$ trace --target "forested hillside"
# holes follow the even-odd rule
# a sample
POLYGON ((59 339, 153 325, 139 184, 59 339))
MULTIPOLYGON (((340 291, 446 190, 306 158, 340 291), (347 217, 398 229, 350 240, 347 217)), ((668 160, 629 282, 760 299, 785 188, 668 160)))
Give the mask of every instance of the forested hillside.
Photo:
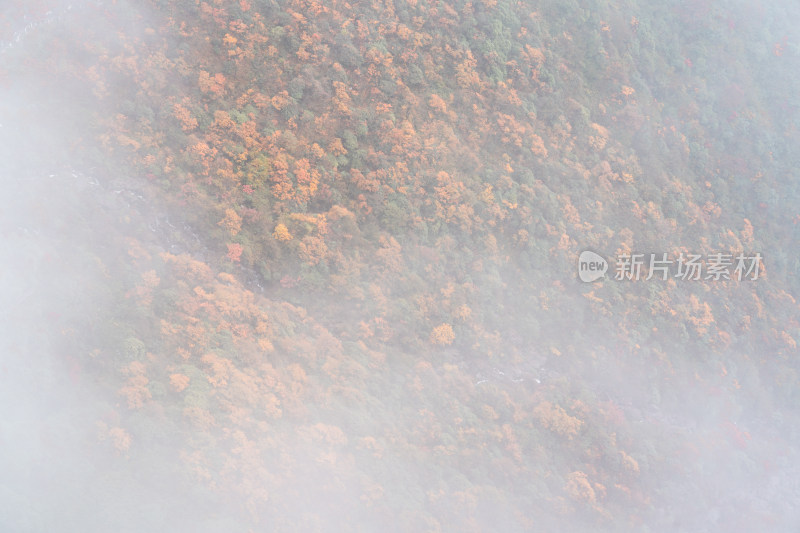
POLYGON ((189 0, 105 1, 11 0, 0 8, 0 140, 3 333, 0 390, 7 414, 0 422, 0 527, 10 531, 742 531, 796 531, 800 524, 800 429, 799 182, 800 6, 787 2, 722 1, 424 0, 189 0), (761 254, 759 276, 615 279, 615 258, 635 253, 662 255, 761 254), (578 256, 592 249, 610 262, 606 278, 587 284, 578 278, 578 256))

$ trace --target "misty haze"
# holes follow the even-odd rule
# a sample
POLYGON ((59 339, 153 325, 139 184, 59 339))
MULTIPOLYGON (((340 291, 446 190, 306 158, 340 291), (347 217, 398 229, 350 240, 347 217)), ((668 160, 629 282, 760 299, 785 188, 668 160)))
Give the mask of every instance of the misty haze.
POLYGON ((353 2, 302 0, 8 0, 0 8, 0 532, 373 532, 794 532, 800 530, 800 193, 800 6, 790 2, 684 0, 621 2, 558 0, 399 1, 353 2))

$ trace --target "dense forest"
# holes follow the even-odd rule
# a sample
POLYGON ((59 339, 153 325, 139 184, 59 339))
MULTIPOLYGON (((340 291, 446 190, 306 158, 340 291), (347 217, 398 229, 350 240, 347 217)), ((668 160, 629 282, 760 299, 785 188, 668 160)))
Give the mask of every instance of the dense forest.
POLYGON ((541 531, 796 531, 800 526, 800 256, 800 150, 800 4, 746 0, 528 0, 143 0, 9 0, 0 7, 0 298, 3 317, 0 339, 0 529, 7 531, 396 531, 400 532, 541 531), (715 253, 763 257, 758 276, 660 276, 646 260, 638 280, 615 275, 616 258, 633 254, 701 255, 708 273, 715 253), (579 254, 589 249, 610 261, 606 277, 588 284, 578 279, 579 254))

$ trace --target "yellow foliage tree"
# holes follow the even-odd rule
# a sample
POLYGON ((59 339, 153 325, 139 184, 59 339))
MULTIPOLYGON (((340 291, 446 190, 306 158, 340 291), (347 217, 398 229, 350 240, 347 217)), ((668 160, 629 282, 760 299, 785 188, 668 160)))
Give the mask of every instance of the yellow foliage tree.
POLYGON ((280 222, 275 228, 272 235, 277 240, 281 242, 286 242, 291 241, 293 237, 286 226, 280 222))
POLYGON ((544 427, 553 432, 566 437, 570 440, 576 436, 584 423, 577 418, 570 416, 563 408, 548 401, 544 401, 538 405, 533 411, 534 415, 544 427))
POLYGON ((577 501, 580 501, 590 503, 595 503, 597 499, 597 494, 588 479, 587 475, 584 472, 576 471, 569 474, 567 478, 567 482, 565 488, 570 497, 577 501))
POLYGON ((433 344, 440 345, 449 345, 453 343, 455 336, 451 324, 444 323, 434 328, 430 336, 430 339, 433 344))
POLYGON ((219 221, 218 225, 224 228, 233 236, 239 233, 241 229, 242 219, 234 209, 230 208, 225 210, 225 217, 219 221))
POLYGON ((170 376, 170 382, 172 386, 176 392, 182 392, 188 386, 190 379, 187 375, 176 373, 171 375, 170 376))

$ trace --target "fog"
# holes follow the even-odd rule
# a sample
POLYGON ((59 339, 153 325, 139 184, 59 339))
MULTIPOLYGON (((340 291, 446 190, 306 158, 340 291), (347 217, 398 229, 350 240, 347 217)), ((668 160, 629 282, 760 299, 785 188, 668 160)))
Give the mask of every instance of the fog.
MULTIPOLYGON (((3 314, 0 330, 0 395, 3 407, 0 423, 0 529, 11 532, 68 531, 220 531, 213 515, 219 513, 188 484, 176 482, 168 463, 178 449, 153 450, 162 456, 156 468, 150 461, 122 460, 102 430, 118 424, 115 412, 118 398, 81 367, 86 345, 109 311, 112 290, 108 270, 102 261, 125 251, 114 247, 115 209, 126 207, 98 182, 105 178, 80 167, 81 158, 69 148, 80 134, 79 125, 63 119, 70 107, 69 95, 54 93, 49 79, 6 79, 0 98, 0 140, 1 236, 0 308, 3 314)), ((22 38, 16 46, 26 46, 22 38)))
MULTIPOLYGON (((717 357, 684 351, 695 345, 676 338, 674 352, 665 354, 650 337, 636 338, 636 322, 652 310, 643 308, 600 318, 573 271, 509 268, 497 273, 504 285, 477 287, 485 308, 472 311, 507 335, 503 354, 490 358, 454 348, 410 353, 396 340, 387 363, 355 341, 343 343, 359 362, 333 387, 323 387, 323 360, 310 376, 302 405, 280 404, 287 416, 279 420, 255 413, 252 434, 269 434, 260 440, 217 421, 204 430, 172 423, 168 408, 155 402, 130 410, 116 388, 122 370, 120 338, 136 337, 150 328, 142 316, 120 310, 141 275, 130 251, 133 238, 154 256, 165 251, 203 261, 221 254, 189 221, 197 217, 158 200, 135 171, 112 157, 107 167, 95 166, 104 149, 93 137, 96 125, 86 110, 92 94, 73 78, 46 70, 46 58, 27 69, 26 53, 40 60, 54 35, 67 47, 107 10, 117 12, 133 36, 156 24, 153 13, 131 3, 88 1, 38 3, 29 9, 0 6, 4 33, 0 37, 0 406, 0 530, 12 532, 267 531, 457 531, 459 509, 468 508, 474 531, 630 531, 675 532, 796 531, 800 524, 800 413, 797 395, 775 385, 797 350, 763 355, 759 343, 770 331, 747 331, 717 357), (618 439, 636 450, 644 501, 636 502, 638 518, 609 524, 585 509, 571 513, 568 498, 514 499, 514 462, 489 453, 464 459, 442 435, 405 437, 413 418, 421 429, 438 425, 437 419, 473 420, 489 411, 465 412, 463 405, 493 406, 502 414, 479 421, 498 435, 517 418, 502 412, 514 400, 532 412, 547 390, 572 391, 571 406, 579 399, 604 415, 611 449, 618 439), (257 448, 247 466, 208 462, 225 474, 209 484, 187 473, 186 456, 212 447, 224 458, 245 456, 248 445, 257 448), (514 318, 538 296, 538 286, 563 287, 563 298, 537 314, 535 324, 514 318), (737 393, 694 375, 720 374, 719 361, 742 389, 737 393), (591 340, 562 355, 549 348, 559 342, 568 344, 576 329, 591 340), (621 338, 612 327, 630 322, 631 337, 621 338), (382 435, 380 453, 365 436, 382 435), (369 384, 376 375, 397 388, 369 384), (413 518, 422 510, 436 521, 413 518), (236 478, 242 490, 227 490, 236 478)), ((253 269, 232 270, 271 315, 298 313, 296 321, 321 339, 340 320, 320 301, 291 293, 287 301, 305 303, 303 314, 277 304, 282 295, 253 269)), ((568 472, 587 462, 585 450, 543 442, 520 452, 542 463, 523 485, 560 495, 565 483, 550 477, 550 466, 568 472)), ((277 342, 276 367, 288 367, 307 346, 286 348, 277 342)), ((776 270, 769 283, 794 295, 791 266, 776 270)), ((113 45, 116 31, 94 28, 113 45)), ((675 293, 688 300, 691 288, 678 287, 675 293)), ((113 97, 97 105, 114 109, 113 97)), ((623 295, 615 309, 625 309, 623 295)))

